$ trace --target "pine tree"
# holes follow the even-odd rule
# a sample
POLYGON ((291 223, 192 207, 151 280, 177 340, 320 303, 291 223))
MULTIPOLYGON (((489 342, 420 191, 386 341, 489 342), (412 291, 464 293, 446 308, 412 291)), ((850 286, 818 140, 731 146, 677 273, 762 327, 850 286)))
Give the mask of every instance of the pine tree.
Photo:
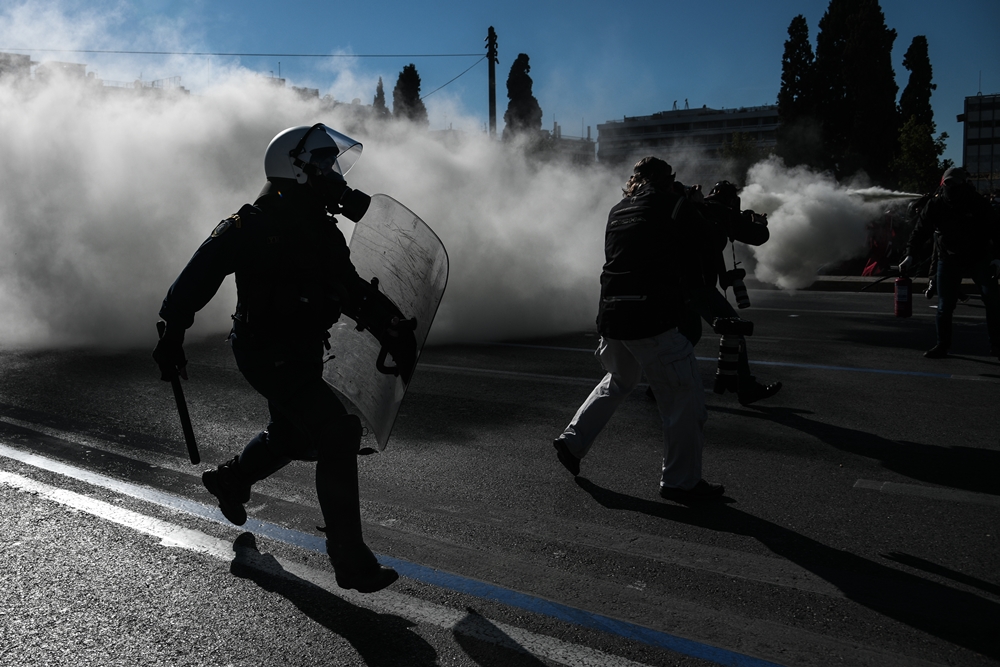
POLYGON ((523 53, 518 55, 511 67, 507 83, 507 87, 509 102, 507 110, 504 115, 505 127, 503 133, 503 139, 508 140, 519 134, 534 132, 536 136, 541 129, 542 111, 537 100, 532 93, 532 80, 528 74, 530 70, 529 56, 523 53))
POLYGON ((383 83, 382 78, 379 77, 375 96, 373 102, 373 110, 376 118, 381 119, 388 117, 390 113, 386 105, 383 83))
POLYGON ((393 91, 393 117, 406 119, 424 126, 429 124, 428 116, 426 108, 420 97, 420 88, 421 82, 415 66, 413 63, 403 67, 393 91))
POLYGON ((877 0, 859 0, 855 14, 849 19, 849 34, 844 53, 846 96, 851 122, 844 162, 840 169, 841 175, 850 175, 859 170, 866 172, 875 182, 890 185, 892 181, 892 165, 897 151, 900 122, 896 105, 897 87, 891 59, 892 49, 896 36, 896 30, 886 27, 884 15, 877 0))
POLYGON ((817 109, 817 96, 815 76, 815 60, 805 17, 799 14, 792 21, 788 29, 789 38, 786 42, 782 62, 781 87, 777 98, 778 112, 781 123, 778 130, 776 152, 790 166, 801 164, 819 165, 822 152, 819 124, 815 117, 817 109))

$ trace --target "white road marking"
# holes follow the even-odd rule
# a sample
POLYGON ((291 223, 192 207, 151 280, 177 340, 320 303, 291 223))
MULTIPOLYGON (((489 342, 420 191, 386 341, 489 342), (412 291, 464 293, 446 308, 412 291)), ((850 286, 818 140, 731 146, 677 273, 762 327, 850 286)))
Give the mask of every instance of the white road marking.
POLYGON ((1000 496, 954 489, 900 483, 886 482, 858 479, 853 488, 869 489, 895 495, 903 495, 958 502, 979 504, 1000 507, 1000 496))
POLYGON ((338 588, 332 573, 278 558, 271 561, 271 567, 251 549, 239 547, 228 541, 79 494, 48 485, 16 474, 0 470, 0 482, 27 493, 32 493, 65 506, 160 539, 163 546, 197 551, 228 562, 235 557, 245 564, 279 576, 292 575, 307 581, 355 605, 381 613, 400 615, 416 622, 434 626, 566 665, 625 667, 645 667, 639 663, 593 649, 573 644, 415 598, 388 590, 366 595, 338 588))

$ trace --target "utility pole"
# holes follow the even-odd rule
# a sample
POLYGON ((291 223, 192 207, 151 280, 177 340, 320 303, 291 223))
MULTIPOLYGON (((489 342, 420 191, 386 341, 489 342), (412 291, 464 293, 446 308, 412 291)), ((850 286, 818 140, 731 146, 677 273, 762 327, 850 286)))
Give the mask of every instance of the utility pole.
POLYGON ((485 41, 487 42, 487 56, 489 64, 489 132, 491 138, 496 138, 496 83, 495 66, 498 62, 497 55, 497 37, 494 29, 491 25, 488 30, 488 35, 485 41))

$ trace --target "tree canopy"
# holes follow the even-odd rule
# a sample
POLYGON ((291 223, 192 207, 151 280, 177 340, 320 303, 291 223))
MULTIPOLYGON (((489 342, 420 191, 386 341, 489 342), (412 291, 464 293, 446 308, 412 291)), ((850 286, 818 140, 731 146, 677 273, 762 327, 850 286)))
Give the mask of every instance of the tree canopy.
POLYGON ((809 38, 808 26, 804 16, 798 14, 792 21, 788 29, 789 38, 785 43, 782 65, 781 85, 777 100, 780 125, 777 134, 776 152, 790 166, 801 164, 815 166, 819 164, 822 150, 819 125, 816 120, 817 106, 817 95, 814 53, 809 38))
POLYGON ((503 133, 503 139, 508 140, 517 135, 541 130, 542 111, 538 102, 532 93, 532 80, 528 74, 530 70, 528 54, 521 53, 511 66, 507 84, 509 102, 507 110, 504 115, 505 127, 503 133))
POLYGON ((420 90, 421 80, 413 63, 403 67, 393 91, 393 116, 398 119, 406 119, 425 126, 429 124, 428 116, 426 108, 420 97, 420 90))
POLYGON ((379 77, 375 96, 373 102, 373 110, 377 118, 386 118, 390 113, 386 104, 383 82, 381 77, 379 77))

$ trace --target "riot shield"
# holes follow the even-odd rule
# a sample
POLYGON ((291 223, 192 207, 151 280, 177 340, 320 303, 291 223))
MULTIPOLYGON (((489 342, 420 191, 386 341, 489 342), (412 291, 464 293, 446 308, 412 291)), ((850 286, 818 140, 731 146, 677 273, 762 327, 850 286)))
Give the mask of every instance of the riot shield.
MULTIPOLYGON (((365 280, 378 279, 378 289, 397 305, 406 319, 416 318, 415 339, 418 359, 446 286, 449 268, 447 252, 437 235, 417 216, 391 197, 380 194, 373 196, 368 211, 354 229, 350 244, 350 257, 360 277, 365 280)), ((358 331, 349 319, 343 318, 330 331, 331 352, 336 356, 324 365, 324 379, 355 405, 376 436, 379 450, 384 450, 407 387, 403 377, 379 372, 376 367, 382 345, 367 331, 358 331)))

